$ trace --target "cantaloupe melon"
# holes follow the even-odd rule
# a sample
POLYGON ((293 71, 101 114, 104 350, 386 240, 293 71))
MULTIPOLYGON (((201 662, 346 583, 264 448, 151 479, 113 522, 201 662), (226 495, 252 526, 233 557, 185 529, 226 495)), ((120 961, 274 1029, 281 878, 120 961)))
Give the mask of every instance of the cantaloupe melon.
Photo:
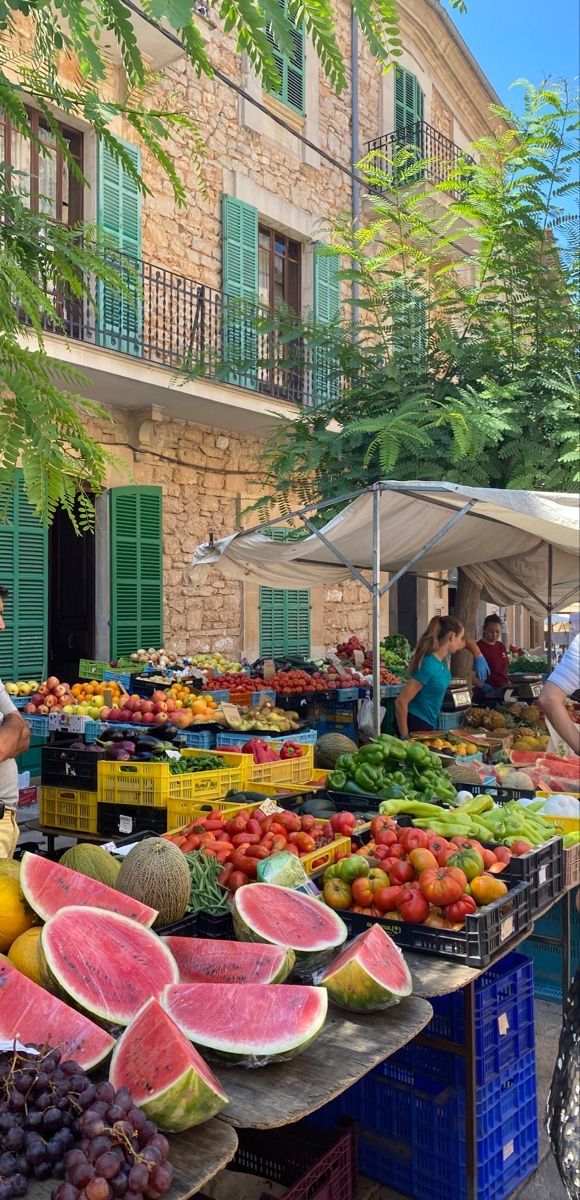
POLYGON ((110 887, 115 887, 121 864, 109 853, 100 846, 88 843, 81 843, 68 848, 60 858, 60 862, 65 866, 81 874, 99 881, 110 887))
POLYGON ((119 891, 158 910, 158 914, 153 927, 161 927, 180 919, 185 914, 190 896, 191 880, 186 858, 178 847, 161 837, 146 839, 134 846, 123 860, 115 885, 119 891), (155 897, 155 902, 144 897, 155 897))
POLYGON ((335 765, 337 759, 344 754, 355 754, 358 748, 356 744, 349 738, 342 734, 328 733, 319 738, 315 748, 315 767, 321 769, 332 769, 335 765))

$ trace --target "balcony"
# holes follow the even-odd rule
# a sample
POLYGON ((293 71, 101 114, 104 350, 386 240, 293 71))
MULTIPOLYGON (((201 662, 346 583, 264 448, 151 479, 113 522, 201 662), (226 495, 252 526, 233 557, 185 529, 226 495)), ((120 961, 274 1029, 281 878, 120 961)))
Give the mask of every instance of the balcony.
POLYGON ((252 413, 256 432, 267 416, 283 412, 285 405, 311 404, 319 374, 299 342, 295 342, 295 354, 271 332, 268 311, 248 301, 238 299, 158 265, 107 251, 102 259, 121 276, 123 290, 109 288, 101 282, 91 281, 90 294, 80 301, 62 289, 52 297, 61 323, 44 326, 50 341, 49 354, 83 368, 95 381, 94 398, 103 398, 103 385, 111 402, 132 408, 144 402, 143 385, 149 379, 157 392, 152 402, 162 403, 162 390, 173 389, 173 407, 179 402, 179 414, 213 424, 218 412, 192 403, 187 406, 187 396, 210 398, 245 412, 246 425, 252 413), (120 379, 113 396, 102 372, 120 379), (166 369, 151 373, 150 367, 166 369), (251 402, 248 391, 257 397, 251 402))
MULTIPOLYGON (((396 186, 398 170, 405 173, 405 183, 425 181, 435 185, 445 185, 453 176, 453 184, 457 185, 457 173, 474 165, 474 159, 449 139, 425 121, 418 121, 366 143, 366 153, 374 152, 372 161, 374 169, 387 176, 396 186), (417 170, 412 170, 414 155, 417 160, 417 170), (402 150, 408 151, 407 157, 397 153, 402 150)), ((453 186, 445 190, 454 199, 461 199, 461 187, 453 186)), ((368 190, 384 195, 388 189, 375 184, 368 190)))

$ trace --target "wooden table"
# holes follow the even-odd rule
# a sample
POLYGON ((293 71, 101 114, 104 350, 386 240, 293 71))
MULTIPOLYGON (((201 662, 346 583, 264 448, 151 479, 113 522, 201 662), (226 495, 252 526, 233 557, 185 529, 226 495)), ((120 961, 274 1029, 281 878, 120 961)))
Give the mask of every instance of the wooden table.
MULTIPOLYGON (((182 1133, 169 1135, 171 1147, 170 1158, 175 1170, 173 1185, 166 1200, 187 1200, 201 1189, 232 1160, 236 1152, 238 1141, 234 1128, 222 1121, 213 1119, 202 1126, 191 1129, 182 1133)), ((26 1200, 49 1200, 56 1180, 50 1179, 43 1183, 31 1181, 26 1200)))
POLYGON ((344 1092, 382 1061, 400 1049, 419 1034, 432 1018, 432 1007, 422 998, 413 996, 383 1012, 366 1016, 341 1013, 331 1006, 323 1032, 304 1052, 289 1061, 251 1070, 235 1067, 218 1067, 217 1072, 231 1103, 220 1114, 219 1120, 241 1128, 271 1129, 295 1122, 314 1112, 344 1092))

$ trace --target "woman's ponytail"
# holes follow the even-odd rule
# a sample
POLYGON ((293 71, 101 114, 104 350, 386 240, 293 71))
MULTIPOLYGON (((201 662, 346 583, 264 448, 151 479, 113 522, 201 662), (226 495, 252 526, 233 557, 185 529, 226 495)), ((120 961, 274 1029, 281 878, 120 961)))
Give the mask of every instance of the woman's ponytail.
POLYGON ((411 674, 417 673, 425 657, 439 649, 441 645, 451 633, 460 634, 463 629, 462 623, 453 616, 446 616, 440 617, 436 616, 431 619, 426 630, 419 640, 411 660, 409 670, 411 674))

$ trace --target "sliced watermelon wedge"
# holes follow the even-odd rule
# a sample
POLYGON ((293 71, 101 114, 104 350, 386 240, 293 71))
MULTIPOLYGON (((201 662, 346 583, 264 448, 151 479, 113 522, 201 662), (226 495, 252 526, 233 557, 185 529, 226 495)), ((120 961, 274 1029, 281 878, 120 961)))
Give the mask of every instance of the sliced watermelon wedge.
POLYGON ((326 1018, 328 998, 324 988, 286 984, 244 984, 194 983, 169 986, 163 993, 162 1004, 176 1023, 193 1043, 209 1052, 249 1066, 259 1066, 293 1057, 302 1051, 322 1030, 326 1018))
POLYGON ((330 997, 337 1006, 352 1012, 371 1012, 384 1010, 412 993, 412 980, 410 972, 400 950, 377 922, 369 929, 358 936, 335 958, 322 977, 321 984, 328 989, 330 997))
POLYGON ((233 915, 236 937, 242 941, 261 941, 293 949, 296 956, 295 976, 308 982, 327 965, 331 955, 347 939, 347 928, 337 913, 318 900, 286 887, 263 883, 255 883, 239 889, 234 896, 233 915))
POLYGON ((63 1057, 75 1060, 83 1069, 88 1071, 103 1061, 113 1048, 114 1040, 109 1033, 95 1024, 83 1014, 71 1008, 61 1000, 18 971, 6 957, 0 955, 0 1039, 12 1042, 17 1039, 24 1045, 47 1045, 61 1050, 63 1057))
POLYGON ((111 1062, 109 1078, 116 1090, 124 1086, 130 1089, 135 1105, 143 1109, 148 1118, 165 1131, 180 1131, 202 1123, 217 1114, 228 1101, 218 1080, 199 1054, 156 999, 152 998, 145 1003, 122 1034, 115 1048, 111 1062))
POLYGON ((287 947, 222 940, 199 939, 174 936, 168 936, 163 939, 174 957, 179 969, 180 982, 261 983, 282 983, 287 979, 294 965, 295 957, 293 950, 287 947))
POLYGON ((119 913, 147 927, 151 927, 158 914, 156 910, 104 884, 50 860, 26 851, 23 856, 20 874, 21 888, 30 906, 45 922, 65 906, 83 905, 119 913))
POLYGON ((127 1025, 151 995, 159 998, 167 984, 177 983, 179 976, 178 968, 169 950, 155 933, 127 917, 101 909, 85 906, 71 906, 60 910, 42 927, 41 947, 48 970, 60 989, 76 1004, 93 1016, 114 1024, 127 1025))

